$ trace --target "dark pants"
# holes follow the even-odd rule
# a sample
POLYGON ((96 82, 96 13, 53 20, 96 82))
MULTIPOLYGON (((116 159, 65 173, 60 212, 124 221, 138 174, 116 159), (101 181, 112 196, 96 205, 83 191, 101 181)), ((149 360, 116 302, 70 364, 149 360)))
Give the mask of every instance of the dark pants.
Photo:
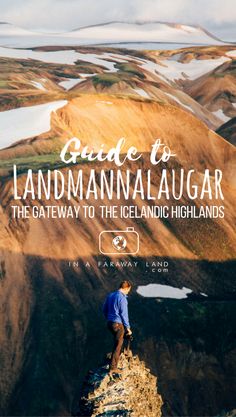
POLYGON ((114 338, 114 345, 111 358, 110 368, 111 370, 116 369, 117 369, 120 355, 124 339, 124 334, 125 332, 123 324, 109 321, 108 324, 108 328, 112 334, 114 338))

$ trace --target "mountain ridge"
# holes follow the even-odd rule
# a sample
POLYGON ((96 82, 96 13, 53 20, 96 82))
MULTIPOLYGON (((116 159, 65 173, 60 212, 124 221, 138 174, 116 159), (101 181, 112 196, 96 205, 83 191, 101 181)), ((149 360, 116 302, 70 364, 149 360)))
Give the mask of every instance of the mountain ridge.
POLYGON ((51 32, 45 31, 39 31, 26 28, 7 21, 0 21, 0 25, 7 25, 38 34, 47 34, 49 33, 53 35, 60 34, 64 34, 81 30, 91 28, 111 25, 112 24, 131 24, 135 25, 142 26, 149 24, 163 24, 172 27, 184 26, 201 30, 209 36, 218 41, 224 43, 228 43, 232 44, 236 43, 223 40, 202 26, 203 25, 185 23, 181 22, 173 22, 157 20, 131 20, 127 21, 119 20, 112 20, 110 21, 104 22, 87 25, 79 26, 73 29, 68 30, 51 32))
MULTIPOLYGON (((165 21, 153 20, 136 20, 132 21, 112 20, 114 21, 109 21, 107 22, 89 25, 82 26, 71 30, 71 32, 77 31, 78 30, 96 27, 105 26, 116 23, 125 24, 134 24, 142 26, 142 25, 149 24, 163 24, 168 25, 172 27, 181 26, 187 26, 192 27, 196 29, 198 29, 202 31, 214 39, 223 43, 229 42, 225 41, 213 34, 202 26, 197 24, 193 24, 185 23, 181 22, 181 23, 165 21)), ((234 42, 230 42, 228 43, 233 43, 234 45, 234 42)))
POLYGON ((16 47, 14 46, 27 47, 49 45, 57 44, 62 46, 71 44, 92 45, 108 43, 108 44, 131 43, 173 43, 197 45, 211 45, 234 44, 234 42, 228 42, 221 39, 200 25, 194 25, 161 21, 125 21, 119 20, 89 25, 83 26, 70 30, 53 32, 23 28, 8 22, 1 22, 0 27, 0 46, 16 47))

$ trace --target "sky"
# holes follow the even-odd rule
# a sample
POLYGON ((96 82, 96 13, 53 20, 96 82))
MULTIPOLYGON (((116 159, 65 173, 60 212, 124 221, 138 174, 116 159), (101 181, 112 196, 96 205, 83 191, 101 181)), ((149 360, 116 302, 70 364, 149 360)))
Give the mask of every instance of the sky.
POLYGON ((83 26, 105 22, 113 20, 130 21, 154 21, 154 20, 178 23, 199 24, 217 36, 224 40, 231 41, 236 41, 236 0, 39 0, 0 0, 0 8, 1 12, 0 21, 6 21, 22 27, 36 30, 57 31, 71 30, 83 26))

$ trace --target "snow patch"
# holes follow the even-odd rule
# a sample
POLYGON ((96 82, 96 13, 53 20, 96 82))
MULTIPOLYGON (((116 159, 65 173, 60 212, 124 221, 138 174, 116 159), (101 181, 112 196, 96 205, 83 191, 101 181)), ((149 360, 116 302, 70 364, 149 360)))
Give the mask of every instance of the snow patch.
POLYGON ((77 58, 77 60, 81 60, 87 62, 100 66, 102 66, 106 68, 107 72, 116 72, 119 70, 114 67, 116 63, 117 62, 111 61, 109 61, 110 59, 113 60, 112 59, 111 55, 107 53, 98 54, 88 53, 84 53, 86 54, 76 52, 77 58))
POLYGON ((157 63, 152 62, 148 60, 143 60, 141 67, 146 70, 158 76, 158 72, 169 80, 173 81, 181 79, 189 79, 193 80, 213 70, 225 62, 231 60, 225 57, 221 57, 216 59, 200 60, 194 59, 187 63, 183 63, 175 61, 170 59, 161 61, 162 65, 157 63))
POLYGON ((62 81, 58 83, 61 86, 66 90, 69 90, 76 85, 84 81, 85 81, 85 79, 77 78, 69 78, 65 81, 62 81))
POLYGON ((116 62, 114 61, 121 62, 114 57, 112 59, 112 54, 104 53, 100 54, 88 53, 80 53, 73 50, 65 50, 49 52, 37 51, 23 49, 19 49, 0 47, 0 57, 19 59, 32 59, 42 61, 48 63, 53 63, 73 65, 78 60, 94 64, 99 66, 103 66, 107 72, 115 72, 119 71, 115 67, 116 62))
POLYGON ((24 49, 16 49, 10 48, 0 47, 0 57, 19 59, 32 59, 42 61, 46 63, 50 63, 67 64, 71 65, 75 63, 78 58, 76 52, 73 50, 68 50, 48 52, 28 50, 24 49))
POLYGON ((174 287, 166 285, 156 284, 147 284, 149 285, 142 286, 138 286, 137 293, 143 296, 144 297, 161 298, 186 299, 188 294, 192 293, 192 290, 185 287, 181 289, 174 287))
POLYGON ((133 89, 137 94, 145 98, 150 98, 149 94, 144 90, 140 88, 137 88, 133 89))
POLYGON ((193 114, 194 112, 190 106, 184 104, 176 97, 169 93, 165 92, 165 96, 166 95, 178 103, 183 107, 192 112, 193 114))
POLYGON ((230 120, 231 118, 227 116, 223 113, 222 109, 220 109, 214 112, 212 112, 214 115, 224 122, 226 122, 230 120))
POLYGON ((163 81, 168 83, 169 85, 169 81, 166 78, 166 77, 160 74, 159 73, 160 65, 157 64, 151 61, 147 60, 142 60, 142 63, 138 65, 141 67, 145 70, 157 76, 164 80, 163 81))
POLYGON ((67 104, 67 100, 62 100, 28 107, 23 107, 6 111, 0 112, 0 150, 11 145, 15 142, 22 139, 26 139, 35 136, 39 135, 50 130, 51 113, 56 111, 67 104))
POLYGON ((93 77, 94 76, 98 74, 96 73, 89 74, 85 73, 79 73, 80 77, 85 78, 89 77, 93 77))
POLYGON ((30 81, 32 82, 30 83, 38 89, 44 91, 46 91, 45 87, 42 85, 42 83, 34 81, 30 81))

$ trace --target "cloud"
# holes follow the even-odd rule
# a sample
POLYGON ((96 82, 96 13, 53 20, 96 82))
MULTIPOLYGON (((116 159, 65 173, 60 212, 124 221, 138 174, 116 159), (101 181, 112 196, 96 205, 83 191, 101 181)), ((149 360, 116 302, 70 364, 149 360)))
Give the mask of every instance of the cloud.
POLYGON ((218 35, 221 33, 228 37, 236 38, 236 15, 235 0, 164 0, 97 0, 7 0, 0 0, 1 12, 1 19, 30 29, 43 28, 49 30, 68 30, 86 25, 99 23, 114 20, 132 21, 135 20, 156 20, 172 22, 180 22, 194 24, 200 24, 218 35))

